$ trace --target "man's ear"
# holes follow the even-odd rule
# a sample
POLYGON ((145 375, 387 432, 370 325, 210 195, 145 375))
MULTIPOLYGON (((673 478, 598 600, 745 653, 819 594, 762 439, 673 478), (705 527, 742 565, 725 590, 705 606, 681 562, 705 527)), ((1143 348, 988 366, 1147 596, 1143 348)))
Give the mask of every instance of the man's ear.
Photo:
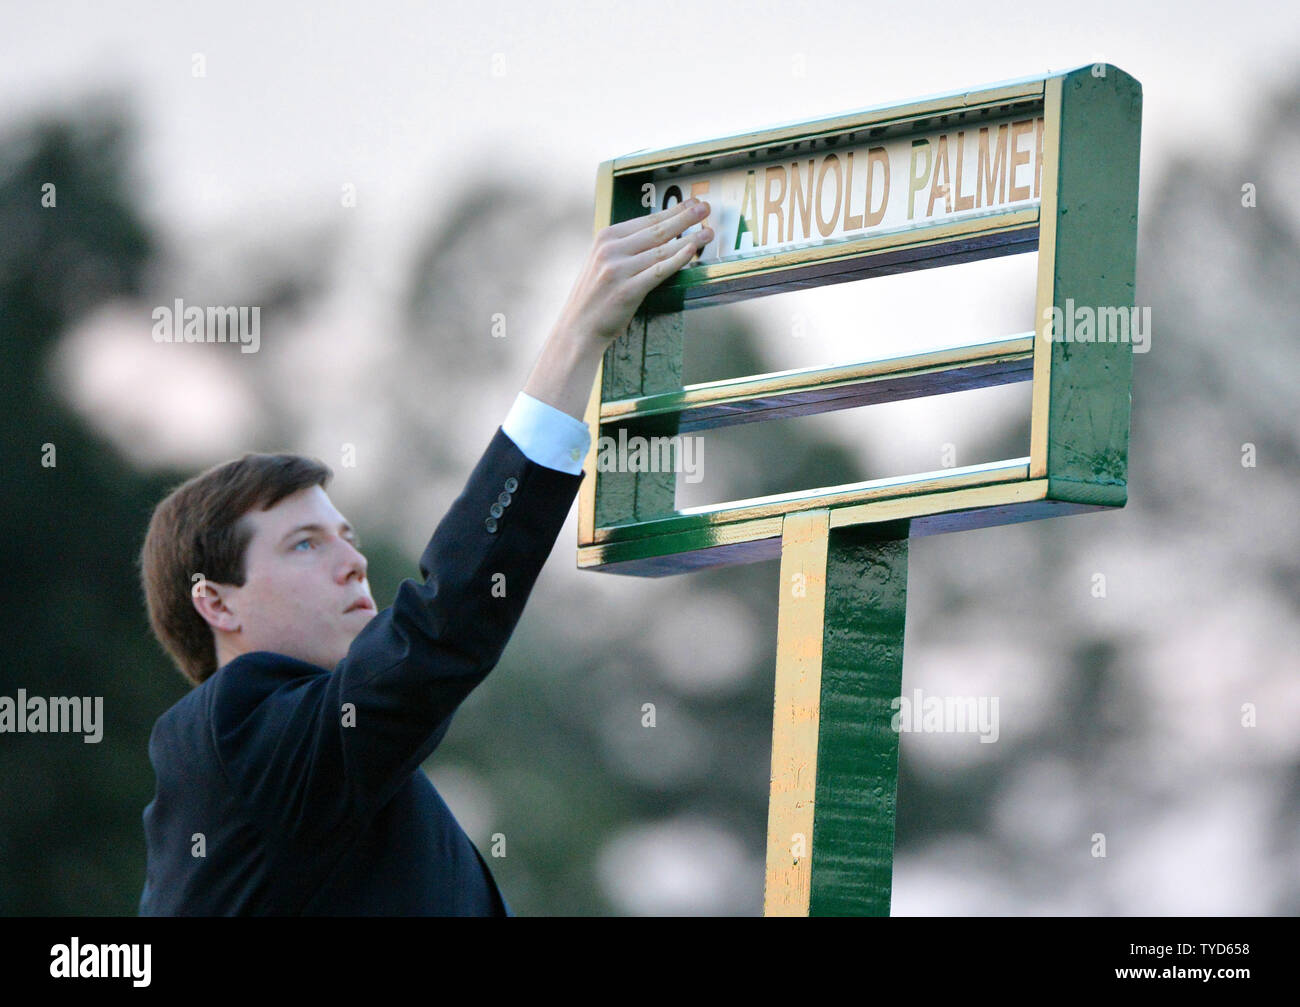
POLYGON ((232 585, 219 584, 203 578, 201 574, 197 574, 191 592, 192 602, 197 612, 215 631, 236 632, 242 627, 235 603, 235 593, 237 589, 232 585))

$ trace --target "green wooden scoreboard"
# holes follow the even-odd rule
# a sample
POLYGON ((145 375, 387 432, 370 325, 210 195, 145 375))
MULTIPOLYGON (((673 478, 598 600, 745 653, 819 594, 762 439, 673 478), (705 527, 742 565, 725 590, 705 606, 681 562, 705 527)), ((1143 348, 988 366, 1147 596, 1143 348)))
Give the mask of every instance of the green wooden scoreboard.
POLYGON ((1095 65, 618 158, 599 166, 596 191, 596 230, 697 196, 710 202, 713 239, 695 262, 655 289, 603 359, 586 415, 594 439, 579 497, 578 567, 603 572, 659 577, 705 567, 779 559, 781 573, 765 900, 766 915, 889 914, 899 743, 891 721, 900 693, 909 540, 917 536, 1121 507, 1126 503, 1132 355, 1141 331, 1134 291, 1141 112, 1141 84, 1112 64, 1095 65), (912 354, 683 384, 684 311, 741 299, 911 270, 1037 251, 1034 329, 912 354), (690 436, 715 428, 1023 381, 1031 381, 1028 457, 681 509, 675 507, 679 455, 690 436))

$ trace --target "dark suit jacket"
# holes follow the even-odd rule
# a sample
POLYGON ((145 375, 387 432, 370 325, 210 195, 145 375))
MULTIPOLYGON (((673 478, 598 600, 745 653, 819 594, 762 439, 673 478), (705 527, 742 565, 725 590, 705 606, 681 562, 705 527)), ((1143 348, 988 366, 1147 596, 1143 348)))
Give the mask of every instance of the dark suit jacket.
POLYGON ((584 477, 535 464, 498 428, 463 491, 438 525, 419 563, 424 582, 403 580, 392 605, 372 617, 333 672, 271 651, 245 654, 227 663, 157 719, 148 749, 157 779, 156 795, 142 815, 147 844, 146 879, 139 907, 140 915, 512 915, 484 861, 420 767, 444 736, 459 704, 499 661, 584 477), (504 590, 493 590, 496 573, 504 574, 504 590), (499 518, 488 513, 494 503, 502 504, 499 518), (344 726, 350 709, 356 726, 344 726))

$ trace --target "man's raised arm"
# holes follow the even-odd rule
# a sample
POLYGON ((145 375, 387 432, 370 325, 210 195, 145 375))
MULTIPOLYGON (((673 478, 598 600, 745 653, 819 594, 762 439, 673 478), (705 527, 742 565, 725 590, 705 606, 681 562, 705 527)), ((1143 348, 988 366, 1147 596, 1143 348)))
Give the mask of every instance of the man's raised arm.
POLYGON ((608 226, 597 235, 587 262, 523 390, 528 394, 582 421, 599 360, 610 343, 623 333, 648 293, 686 264, 714 237, 710 227, 688 235, 681 232, 707 218, 709 203, 693 199, 663 211, 608 226))
POLYGON ((216 748, 227 776, 265 826, 287 840, 341 844, 382 805, 438 745, 457 706, 498 662, 566 517, 582 477, 581 458, 564 460, 564 446, 577 436, 551 410, 582 420, 601 353, 626 327, 647 293, 692 259, 713 233, 680 234, 707 215, 707 204, 692 202, 601 230, 583 270, 514 407, 434 533, 419 563, 423 581, 403 580, 393 604, 370 620, 331 675, 285 675, 266 653, 244 655, 249 673, 221 681, 212 708, 216 748))

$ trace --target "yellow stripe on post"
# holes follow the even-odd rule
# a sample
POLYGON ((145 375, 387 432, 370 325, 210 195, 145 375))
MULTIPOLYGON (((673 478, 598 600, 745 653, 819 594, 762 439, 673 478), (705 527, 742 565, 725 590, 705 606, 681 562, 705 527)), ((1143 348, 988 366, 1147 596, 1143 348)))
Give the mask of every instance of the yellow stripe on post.
POLYGON ((765 916, 807 916, 809 911, 820 704, 822 655, 830 510, 821 509, 785 515, 782 534, 781 589, 778 612, 778 632, 764 910, 765 916))

